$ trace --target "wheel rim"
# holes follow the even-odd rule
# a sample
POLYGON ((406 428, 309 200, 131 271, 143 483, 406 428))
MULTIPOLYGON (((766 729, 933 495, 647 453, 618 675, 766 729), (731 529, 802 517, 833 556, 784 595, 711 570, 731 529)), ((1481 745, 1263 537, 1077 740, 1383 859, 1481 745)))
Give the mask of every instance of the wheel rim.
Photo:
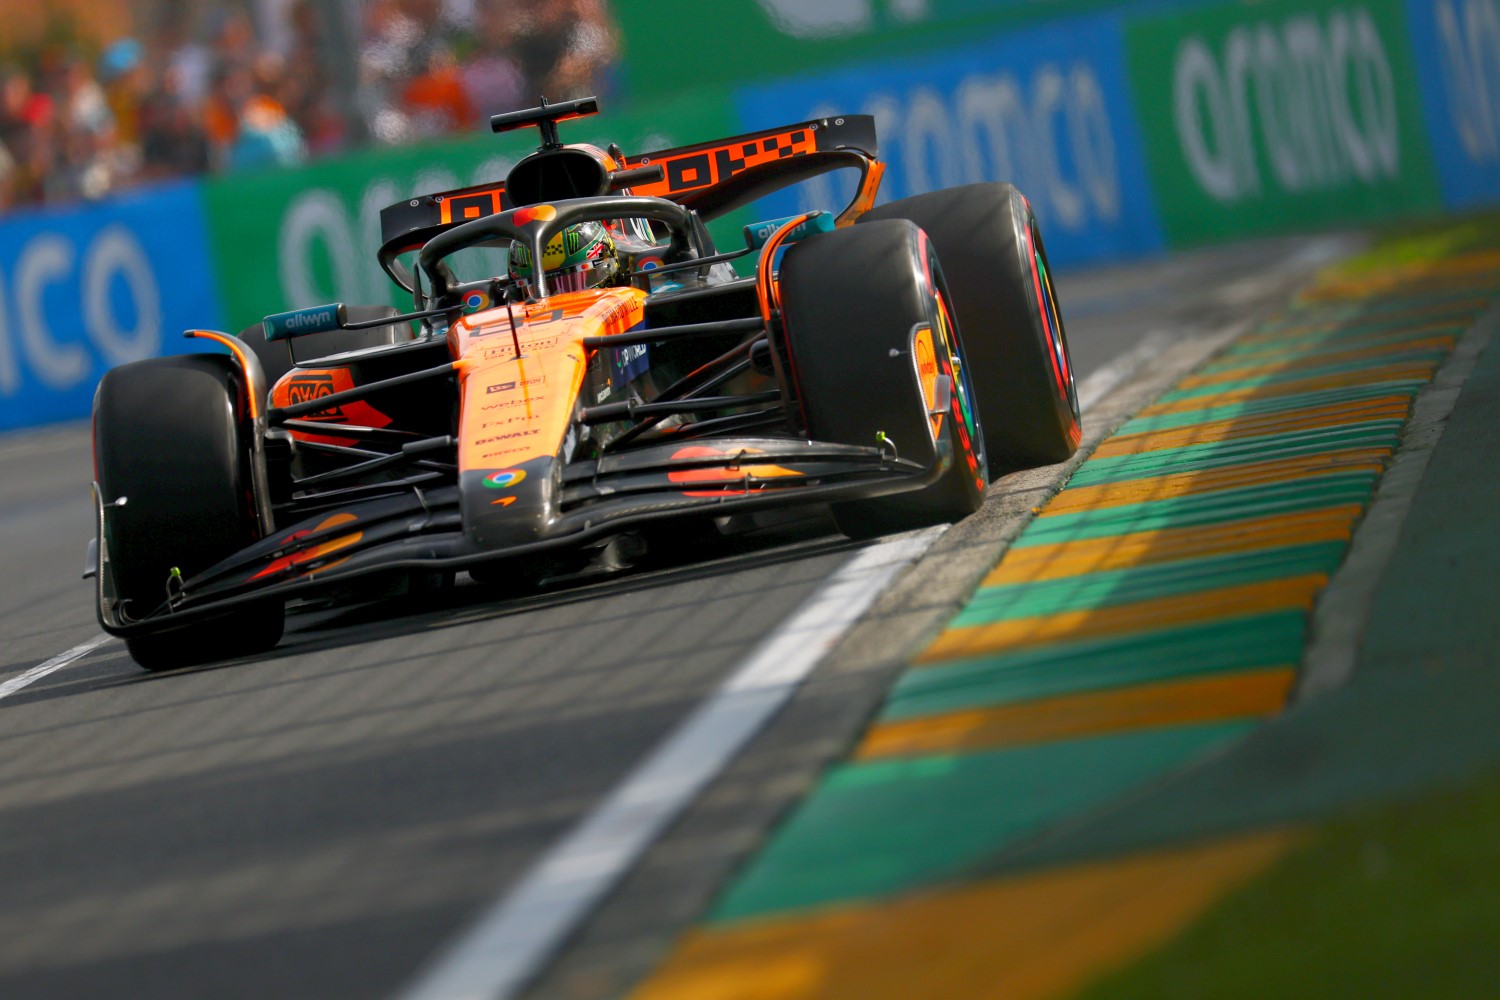
POLYGON ((960 442, 974 461, 970 471, 974 473, 976 486, 982 491, 986 485, 985 467, 988 459, 984 452, 982 429, 978 422, 973 402, 974 396, 967 365, 963 361, 961 348, 943 291, 935 288, 934 293, 938 308, 938 332, 943 348, 941 354, 953 385, 953 394, 950 408, 960 432, 960 442))
POLYGON ((1067 402, 1075 422, 1081 417, 1074 378, 1066 345, 1065 337, 1049 270, 1046 263, 1040 237, 1033 222, 1027 222, 1027 237, 1033 265, 1041 314, 1050 352, 1055 382, 1061 398, 1067 402))

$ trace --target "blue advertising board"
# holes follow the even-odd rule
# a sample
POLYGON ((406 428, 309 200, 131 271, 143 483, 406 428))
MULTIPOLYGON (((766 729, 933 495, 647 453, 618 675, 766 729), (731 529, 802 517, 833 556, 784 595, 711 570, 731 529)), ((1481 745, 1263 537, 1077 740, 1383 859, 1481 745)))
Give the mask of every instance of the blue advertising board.
POLYGON ((87 416, 97 381, 107 368, 130 361, 192 349, 180 334, 189 327, 217 328, 222 316, 210 266, 200 189, 196 183, 180 183, 128 193, 98 204, 20 213, 0 221, 0 431, 87 416))
POLYGON ((1407 0, 1409 38, 1416 58, 1424 114, 1446 204, 1451 209, 1500 201, 1500 0, 1407 0))
MULTIPOLYGON (((739 91, 735 101, 746 131, 849 112, 875 115, 882 159, 887 165, 881 201, 969 183, 1009 179, 1031 200, 1045 231, 1049 255, 1058 263, 1079 263, 1135 256, 1162 248, 1163 239, 1147 178, 1127 85, 1120 25, 1115 17, 1092 17, 996 37, 961 48, 899 60, 885 60, 739 91)), ((853 192, 853 177, 830 176, 812 180, 759 202, 756 210, 767 217, 837 206, 853 192)))

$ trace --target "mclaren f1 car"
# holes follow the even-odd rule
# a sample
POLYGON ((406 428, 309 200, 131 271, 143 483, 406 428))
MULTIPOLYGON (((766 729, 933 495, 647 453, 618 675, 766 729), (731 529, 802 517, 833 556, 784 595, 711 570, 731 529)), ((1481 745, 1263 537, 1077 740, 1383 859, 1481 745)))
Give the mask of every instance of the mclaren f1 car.
POLYGON ((542 144, 498 182, 406 200, 383 211, 379 264, 411 297, 412 309, 332 304, 278 313, 239 334, 188 330, 206 350, 119 366, 102 377, 93 407, 96 530, 89 553, 99 620, 146 669, 161 669, 266 650, 281 640, 286 602, 397 574, 534 581, 559 567, 600 561, 662 533, 714 530, 769 508, 826 504, 841 532, 858 539, 961 519, 978 509, 993 476, 1066 459, 1080 441, 1079 414, 1062 320, 1037 223, 1025 198, 1008 183, 972 185, 875 205, 882 170, 871 117, 828 117, 691 146, 637 154, 560 141, 558 124, 598 111, 587 99, 494 116, 494 131, 539 128, 542 144), (716 248, 704 223, 832 169, 858 175, 850 204, 746 226, 744 246, 716 248))

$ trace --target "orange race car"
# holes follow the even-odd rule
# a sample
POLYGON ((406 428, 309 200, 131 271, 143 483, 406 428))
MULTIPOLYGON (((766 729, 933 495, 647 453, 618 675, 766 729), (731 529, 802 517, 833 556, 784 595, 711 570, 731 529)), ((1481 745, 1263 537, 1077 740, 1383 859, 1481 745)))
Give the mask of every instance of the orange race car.
POLYGON ((977 510, 992 476, 1069 457, 1081 435, 1065 336, 1037 224, 1024 197, 1008 184, 968 185, 873 207, 882 169, 869 116, 832 117, 708 143, 637 155, 559 141, 558 123, 598 111, 591 98, 494 116, 494 131, 539 127, 543 144, 498 183, 412 199, 383 211, 380 264, 414 298, 412 311, 330 304, 273 315, 238 336, 188 330, 216 352, 150 359, 110 370, 100 383, 93 411, 98 536, 89 549, 100 621, 149 670, 265 650, 282 636, 285 603, 367 575, 451 578, 454 572, 526 585, 593 565, 612 568, 665 532, 716 531, 734 516, 780 505, 829 504, 840 531, 857 538, 958 520, 977 510), (841 167, 859 172, 854 200, 835 214, 815 212, 745 227, 746 246, 726 252, 713 246, 704 223, 773 191, 841 167), (754 274, 739 278, 729 262, 744 256, 754 274))

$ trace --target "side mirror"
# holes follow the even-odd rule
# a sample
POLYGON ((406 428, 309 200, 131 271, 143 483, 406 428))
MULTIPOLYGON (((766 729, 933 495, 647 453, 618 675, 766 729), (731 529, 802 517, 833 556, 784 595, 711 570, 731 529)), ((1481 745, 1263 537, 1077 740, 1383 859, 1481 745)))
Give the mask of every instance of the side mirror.
POLYGON ((291 339, 298 336, 343 329, 347 320, 345 304, 335 303, 310 307, 266 316, 263 321, 266 341, 291 339))

